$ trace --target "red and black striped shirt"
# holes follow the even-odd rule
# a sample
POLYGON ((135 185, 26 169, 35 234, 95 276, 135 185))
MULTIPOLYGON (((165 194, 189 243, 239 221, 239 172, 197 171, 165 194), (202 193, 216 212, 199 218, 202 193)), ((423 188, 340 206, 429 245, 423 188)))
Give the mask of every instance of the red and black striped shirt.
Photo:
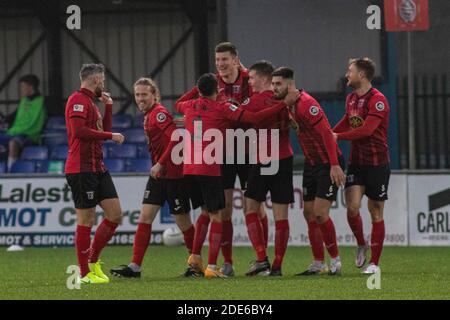
POLYGON ((348 94, 346 101, 346 115, 336 127, 343 128, 346 124, 348 131, 339 130, 338 138, 345 140, 352 140, 349 164, 358 165, 370 165, 374 166, 388 164, 390 161, 387 139, 388 135, 389 117, 390 107, 386 98, 381 92, 372 87, 366 94, 359 96, 355 93, 348 94), (379 123, 370 134, 361 129, 368 126, 364 124, 374 123, 372 121, 368 121, 369 118, 379 123), (356 134, 358 129, 360 134, 356 134))
POLYGON ((298 101, 293 110, 289 110, 291 118, 294 122, 298 139, 303 151, 305 158, 305 162, 309 165, 313 166, 327 163, 334 165, 338 165, 338 157, 342 154, 333 137, 330 125, 326 116, 319 103, 309 94, 302 90, 298 101))
POLYGON ((106 105, 105 118, 103 119, 98 108, 94 102, 95 94, 91 91, 83 88, 78 91, 74 92, 68 99, 66 106, 65 115, 69 149, 65 167, 65 173, 105 172, 107 170, 103 162, 103 155, 102 146, 103 140, 112 139, 111 127, 112 125, 112 105, 106 105))

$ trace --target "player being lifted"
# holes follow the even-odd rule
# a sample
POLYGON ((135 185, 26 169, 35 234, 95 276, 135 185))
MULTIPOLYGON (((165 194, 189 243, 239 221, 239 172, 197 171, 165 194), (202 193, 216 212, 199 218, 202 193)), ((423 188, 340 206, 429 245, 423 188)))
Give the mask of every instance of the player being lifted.
MULTIPOLYGON (((332 203, 336 200, 338 188, 345 184, 345 176, 343 170, 345 163, 341 152, 338 147, 326 115, 317 101, 304 90, 300 90, 299 100, 290 108, 290 116, 297 133, 298 140, 302 148, 305 158, 305 162, 303 174, 303 190, 304 214, 308 227, 308 234, 312 250, 314 261, 305 272, 297 275, 311 275, 328 273, 328 268, 324 260, 324 242, 331 258, 329 274, 336 275, 341 273, 341 263, 339 255, 334 224, 329 214, 332 203)), ((283 99, 288 91, 296 90, 293 70, 285 67, 280 67, 273 72, 272 84, 276 99, 283 99)))
POLYGON ((348 80, 347 85, 355 89, 346 98, 346 113, 342 119, 334 128, 335 136, 338 140, 351 140, 351 151, 348 165, 345 195, 348 222, 358 243, 356 265, 359 269, 364 266, 366 261, 366 252, 368 248, 364 237, 362 221, 360 214, 361 201, 364 194, 368 197, 368 207, 372 221, 371 244, 371 258, 368 266, 364 269, 363 273, 372 274, 380 270, 378 265, 385 235, 385 226, 383 217, 384 203, 388 198, 387 194, 390 174, 389 155, 387 140, 390 107, 387 100, 383 94, 372 86, 371 82, 375 73, 375 63, 368 58, 350 60, 346 76, 348 80))
MULTIPOLYGON (((248 70, 243 67, 238 56, 238 53, 235 45, 229 42, 221 42, 215 48, 215 61, 217 73, 218 87, 219 94, 218 101, 228 101, 234 103, 241 104, 253 94, 249 82, 248 70)), ((246 151, 246 162, 243 164, 237 164, 237 153, 243 151, 234 150, 234 163, 226 163, 222 164, 222 174, 225 197, 225 208, 221 211, 223 227, 222 243, 221 246, 224 259, 224 263, 221 269, 222 273, 231 277, 234 273, 232 255, 233 225, 232 223, 233 203, 233 192, 235 185, 236 176, 238 175, 242 191, 246 190, 249 166, 248 161, 248 154, 246 151)), ((268 223, 266 214, 264 209, 264 205, 261 205, 259 215, 263 228, 265 239, 268 239, 268 223)), ((236 124, 228 123, 229 128, 236 128, 236 124)), ((248 127, 240 125, 243 130, 248 127)))
MULTIPOLYGON (((167 200, 170 211, 174 216, 176 223, 184 235, 184 241, 189 254, 191 253, 195 230, 190 217, 190 205, 188 192, 189 188, 183 176, 183 164, 174 164, 171 158, 171 153, 176 141, 171 141, 172 132, 176 130, 176 126, 170 113, 160 102, 160 95, 158 87, 151 78, 139 78, 134 85, 134 92, 136 104, 139 110, 145 114, 144 121, 144 131, 147 137, 149 150, 153 165, 144 194, 138 225, 134 240, 132 261, 128 265, 124 265, 111 269, 111 275, 128 278, 141 276, 141 268, 145 253, 151 238, 152 224, 158 212, 167 200)), ((184 276, 198 276, 198 274, 188 269, 184 276)))
MULTIPOLYGON (((250 267, 246 275, 251 276, 260 274, 264 275, 281 276, 281 266, 287 247, 289 236, 288 205, 294 201, 293 192, 293 151, 290 143, 289 132, 289 117, 287 107, 273 117, 259 122, 254 126, 258 129, 269 129, 268 137, 277 132, 280 136, 277 136, 279 149, 277 154, 269 154, 274 141, 268 138, 266 144, 261 143, 261 134, 258 135, 258 154, 264 154, 269 156, 269 162, 264 162, 258 157, 257 164, 250 164, 247 190, 245 194, 246 205, 245 210, 246 225, 250 240, 256 252, 257 259, 250 267), (268 193, 270 191, 275 224, 275 256, 271 269, 267 254, 267 248, 262 224, 258 216, 258 210, 265 201, 268 193), (278 171, 271 175, 260 172, 268 167, 278 167, 278 171)), ((250 82, 254 94, 241 105, 244 109, 252 111, 263 110, 278 102, 275 98, 271 86, 273 67, 271 63, 263 60, 252 65, 249 70, 250 82)), ((299 95, 295 90, 291 94, 299 95)), ((296 103, 294 99, 290 104, 296 103)))
POLYGON ((102 141, 110 139, 120 144, 125 140, 121 133, 111 133, 112 121, 112 106, 113 102, 109 95, 103 92, 105 79, 104 66, 100 64, 84 64, 80 71, 81 88, 69 97, 66 105, 65 114, 69 148, 68 155, 65 167, 66 178, 72 192, 77 216, 77 226, 75 236, 75 243, 80 271, 80 283, 108 283, 109 279, 102 271, 99 257, 101 252, 113 235, 122 217, 122 211, 116 190, 111 177, 103 162, 102 141), (105 217, 96 230, 94 238, 91 245, 91 229, 95 220, 95 209, 98 204, 103 209, 105 217), (95 104, 95 98, 99 98, 105 106, 105 112, 103 120, 98 108, 95 104))
MULTIPOLYGON (((212 157, 222 159, 223 155, 217 153, 222 153, 223 149, 212 151, 210 145, 213 141, 202 136, 211 129, 218 129, 223 136, 227 127, 227 121, 247 123, 251 124, 271 117, 288 106, 282 101, 270 108, 253 113, 230 103, 221 103, 217 101, 218 92, 216 75, 212 74, 204 74, 199 79, 196 87, 181 97, 176 104, 176 110, 185 115, 185 126, 188 134, 186 139, 194 141, 187 147, 188 153, 185 147, 183 173, 191 180, 192 200, 194 207, 202 206, 202 213, 198 219, 209 219, 211 223, 209 234, 208 266, 204 270, 201 254, 201 249, 207 233, 207 226, 197 227, 191 256, 189 257, 188 264, 198 272, 204 272, 205 277, 224 277, 223 273, 216 267, 223 231, 220 212, 224 207, 225 203, 222 181, 220 160, 211 159, 207 160, 208 156, 205 150, 213 153, 212 157), (203 159, 199 164, 195 159, 203 159), (209 216, 205 218, 205 213, 209 216)), ((295 101, 297 95, 291 94, 285 98, 289 102, 295 101)))

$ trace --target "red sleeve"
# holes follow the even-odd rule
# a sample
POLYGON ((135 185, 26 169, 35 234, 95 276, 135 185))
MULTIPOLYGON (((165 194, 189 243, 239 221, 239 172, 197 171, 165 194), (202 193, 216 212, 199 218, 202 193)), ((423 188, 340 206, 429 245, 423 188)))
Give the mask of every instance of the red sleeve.
POLYGON ((338 165, 337 145, 332 133, 330 127, 326 125, 326 121, 321 121, 315 126, 315 130, 320 133, 327 152, 330 163, 330 165, 338 165))
POLYGON ((105 111, 103 119, 103 130, 107 132, 110 132, 112 128, 112 104, 107 104, 105 107, 105 111))
POLYGON ((375 130, 380 124, 382 120, 382 118, 373 115, 369 115, 362 126, 356 129, 349 131, 337 134, 337 138, 340 140, 356 140, 360 139, 365 138, 372 135, 375 130))
POLYGON ((168 137, 170 142, 169 143, 167 146, 165 151, 161 156, 158 162, 162 165, 165 165, 167 162, 171 154, 172 150, 179 142, 180 141, 172 141, 171 138, 173 131, 175 131, 177 129, 174 123, 172 121, 172 123, 165 132, 165 133, 168 137))
POLYGON ((261 108, 264 104, 264 100, 261 95, 257 94, 248 98, 244 101, 242 103, 240 106, 244 108, 246 110, 253 111, 257 111, 261 109, 261 108))
POLYGON ((196 86, 188 92, 183 95, 176 101, 175 106, 175 110, 180 113, 184 114, 186 109, 191 107, 192 104, 192 100, 198 98, 199 96, 198 88, 196 86))
POLYGON ((310 99, 306 99, 308 100, 301 100, 298 104, 297 102, 296 109, 297 115, 302 118, 305 119, 313 126, 317 125, 323 119, 324 115, 324 113, 317 101, 310 99))
POLYGON ((112 132, 105 132, 92 129, 87 127, 85 123, 85 119, 78 117, 71 117, 69 120, 71 128, 74 134, 74 137, 83 140, 105 140, 112 139, 112 132))
POLYGON ((172 149, 179 141, 171 141, 172 134, 177 128, 174 122, 173 123, 173 118, 171 114, 165 109, 161 109, 154 117, 149 119, 151 127, 157 127, 168 139, 169 143, 165 148, 164 152, 158 160, 159 164, 165 165, 171 154, 172 149))
POLYGON ((239 121, 243 123, 256 124, 274 115, 287 108, 287 106, 284 101, 280 101, 280 102, 269 108, 266 108, 257 112, 253 112, 248 110, 243 110, 238 120, 239 121))
POLYGON ((68 114, 69 118, 75 117, 85 119, 87 118, 88 113, 90 106, 90 102, 86 100, 79 96, 77 97, 73 97, 69 103, 68 101, 68 114))
POLYGON ((351 129, 347 113, 346 113, 342 119, 337 123, 333 129, 333 132, 338 133, 349 131, 351 129))
POLYGON ((369 111, 368 112, 368 116, 375 116, 380 118, 381 119, 385 118, 388 114, 389 110, 389 106, 386 99, 383 95, 379 94, 375 94, 370 100, 368 104, 369 111))
POLYGON ((171 115, 166 109, 162 110, 157 113, 156 114, 153 119, 149 119, 150 123, 151 126, 155 126, 156 127, 162 131, 164 131, 172 124, 174 124, 173 119, 171 115))

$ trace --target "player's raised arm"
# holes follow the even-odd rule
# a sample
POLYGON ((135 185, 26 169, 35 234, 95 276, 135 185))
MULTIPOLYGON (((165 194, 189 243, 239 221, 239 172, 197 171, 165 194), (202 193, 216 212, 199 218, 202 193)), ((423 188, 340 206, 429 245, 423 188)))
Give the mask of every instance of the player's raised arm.
POLYGON ((103 120, 103 130, 107 132, 111 131, 112 127, 112 111, 113 101, 109 93, 103 92, 101 97, 100 98, 105 107, 105 110, 103 120))
POLYGON ((270 108, 266 108, 257 112, 251 112, 253 111, 243 109, 238 119, 241 123, 257 124, 261 121, 271 117, 275 115, 281 111, 287 108, 288 105, 294 104, 297 99, 298 99, 299 95, 298 91, 294 91, 289 93, 283 100, 277 103, 270 108))
POLYGON ((191 90, 184 94, 176 101, 175 106, 175 110, 179 113, 184 114, 187 107, 188 109, 192 104, 192 100, 193 100, 199 97, 199 92, 197 86, 196 86, 191 89, 191 90))

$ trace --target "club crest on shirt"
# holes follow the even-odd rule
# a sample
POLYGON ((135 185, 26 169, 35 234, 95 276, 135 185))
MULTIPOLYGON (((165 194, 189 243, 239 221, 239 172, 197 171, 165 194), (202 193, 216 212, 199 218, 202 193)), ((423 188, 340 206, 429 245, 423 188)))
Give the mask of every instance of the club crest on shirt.
POLYGON ((249 97, 248 99, 247 97, 242 103, 241 105, 247 105, 250 101, 249 97))
POLYGON ((93 200, 94 198, 94 191, 88 191, 86 192, 88 200, 93 200))
POLYGON ((80 104, 74 104, 73 109, 74 112, 83 112, 84 108, 84 106, 80 104))
POLYGON ((357 128, 363 125, 364 121, 364 119, 356 115, 355 116, 351 116, 349 119, 350 125, 353 129, 357 128))
POLYGON ((385 106, 383 102, 380 101, 376 103, 375 106, 376 110, 381 111, 383 111, 385 108, 385 106))
POLYGON ((316 106, 311 106, 309 110, 310 114, 314 116, 318 115, 319 113, 319 108, 316 106))
POLYGON ((359 108, 363 107, 365 100, 363 99, 359 99, 358 102, 358 108, 359 108))
POLYGON ((161 113, 158 113, 156 117, 158 122, 164 122, 166 120, 166 116, 163 112, 159 112, 161 113))
POLYGON ((232 88, 233 94, 238 94, 240 92, 241 88, 241 86, 239 85, 233 85, 232 88))

